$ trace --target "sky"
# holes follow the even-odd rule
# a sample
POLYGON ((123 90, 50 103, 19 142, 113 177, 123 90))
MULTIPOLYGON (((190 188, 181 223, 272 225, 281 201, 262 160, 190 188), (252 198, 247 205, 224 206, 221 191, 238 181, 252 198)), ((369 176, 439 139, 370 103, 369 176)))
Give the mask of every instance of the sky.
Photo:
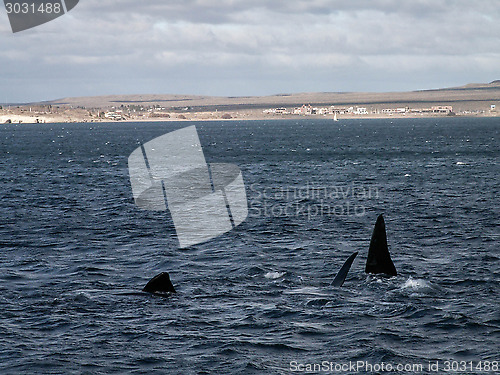
POLYGON ((14 34, 11 30, 5 8, 0 3, 0 103, 20 103, 69 97, 120 94, 184 94, 230 96, 245 96, 308 92, 336 92, 355 91, 372 92, 405 91, 458 86, 475 82, 490 82, 500 78, 500 2, 495 0, 304 0, 80 0, 79 4, 67 14, 41 26, 14 34))

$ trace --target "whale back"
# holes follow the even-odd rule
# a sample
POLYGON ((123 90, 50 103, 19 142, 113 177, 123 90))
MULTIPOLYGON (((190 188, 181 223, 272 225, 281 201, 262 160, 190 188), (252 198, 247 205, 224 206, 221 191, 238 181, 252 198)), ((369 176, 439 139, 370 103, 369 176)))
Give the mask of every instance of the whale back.
POLYGON ((151 279, 142 290, 145 292, 156 294, 160 294, 177 293, 170 279, 168 272, 162 272, 151 279))

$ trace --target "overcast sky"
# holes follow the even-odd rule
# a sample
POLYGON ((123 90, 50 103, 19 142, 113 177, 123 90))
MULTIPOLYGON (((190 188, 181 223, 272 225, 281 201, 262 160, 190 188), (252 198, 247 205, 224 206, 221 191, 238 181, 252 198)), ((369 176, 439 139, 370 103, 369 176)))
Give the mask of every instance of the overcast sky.
POLYGON ((456 86, 472 82, 489 82, 500 78, 500 2, 495 0, 167 0, 80 0, 79 5, 66 15, 36 28, 12 34, 4 6, 0 4, 0 102, 23 102, 54 99, 70 96, 88 96, 112 94, 170 93, 238 96, 304 92, 369 91, 401 91, 456 86))

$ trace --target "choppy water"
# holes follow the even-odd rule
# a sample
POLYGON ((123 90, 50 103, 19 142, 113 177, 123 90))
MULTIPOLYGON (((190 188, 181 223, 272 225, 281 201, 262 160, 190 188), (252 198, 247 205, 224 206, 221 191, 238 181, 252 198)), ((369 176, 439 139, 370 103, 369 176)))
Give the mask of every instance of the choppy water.
MULTIPOLYGON (((500 120, 496 119, 425 119, 419 120, 347 120, 336 123, 324 120, 196 123, 207 161, 235 163, 243 170, 251 214, 242 225, 212 241, 179 251, 173 226, 165 213, 141 211, 133 203, 127 168, 127 157, 140 144, 189 123, 0 125, 0 374, 39 373, 62 374, 286 374, 326 361, 338 364, 360 361, 370 364, 422 364, 423 368, 399 373, 444 373, 445 360, 473 362, 474 369, 457 373, 495 373, 494 367, 475 368, 480 361, 499 361, 500 326, 500 214, 499 195, 500 120), (399 275, 389 280, 365 276, 363 268, 373 225, 379 212, 385 214, 390 250, 399 275), (137 293, 154 274, 168 270, 179 293, 167 299, 137 293), (354 251, 360 252, 342 289, 328 286, 345 259, 354 251), (439 361, 439 372, 428 370, 429 362, 439 361)), ((362 368, 322 373, 371 373, 362 368)))

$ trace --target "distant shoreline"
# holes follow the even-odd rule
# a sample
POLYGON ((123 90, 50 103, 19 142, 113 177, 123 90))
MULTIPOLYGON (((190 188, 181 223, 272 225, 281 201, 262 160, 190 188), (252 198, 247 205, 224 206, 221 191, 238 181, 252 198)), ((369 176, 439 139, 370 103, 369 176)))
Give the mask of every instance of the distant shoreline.
POLYGON ((250 120, 296 119, 309 118, 333 118, 335 112, 338 119, 419 118, 443 117, 449 115, 460 117, 498 117, 500 113, 500 81, 494 81, 488 84, 471 84, 460 87, 409 92, 371 93, 334 93, 312 93, 284 94, 256 97, 220 97, 185 95, 116 95, 96 97, 67 98, 44 102, 0 107, 0 123, 10 122, 15 123, 98 122, 129 121, 136 122, 169 121, 250 120))
MULTIPOLYGON (((67 118, 54 116, 49 118, 38 116, 0 115, 0 124, 33 124, 38 123, 42 124, 59 123, 129 123, 133 122, 137 123, 168 122, 172 122, 215 121, 248 121, 267 120, 271 121, 286 120, 304 120, 308 119, 313 120, 329 120, 334 121, 332 116, 314 115, 292 115, 280 116, 276 115, 268 116, 263 116, 241 115, 229 118, 214 117, 194 114, 192 116, 181 118, 176 117, 164 118, 130 118, 121 120, 101 119, 93 119, 73 117, 67 118)), ((338 117, 338 121, 347 120, 395 119, 454 118, 491 118, 500 117, 498 114, 489 114, 483 114, 455 115, 454 116, 440 115, 378 115, 374 114, 360 115, 348 115, 338 117)))

